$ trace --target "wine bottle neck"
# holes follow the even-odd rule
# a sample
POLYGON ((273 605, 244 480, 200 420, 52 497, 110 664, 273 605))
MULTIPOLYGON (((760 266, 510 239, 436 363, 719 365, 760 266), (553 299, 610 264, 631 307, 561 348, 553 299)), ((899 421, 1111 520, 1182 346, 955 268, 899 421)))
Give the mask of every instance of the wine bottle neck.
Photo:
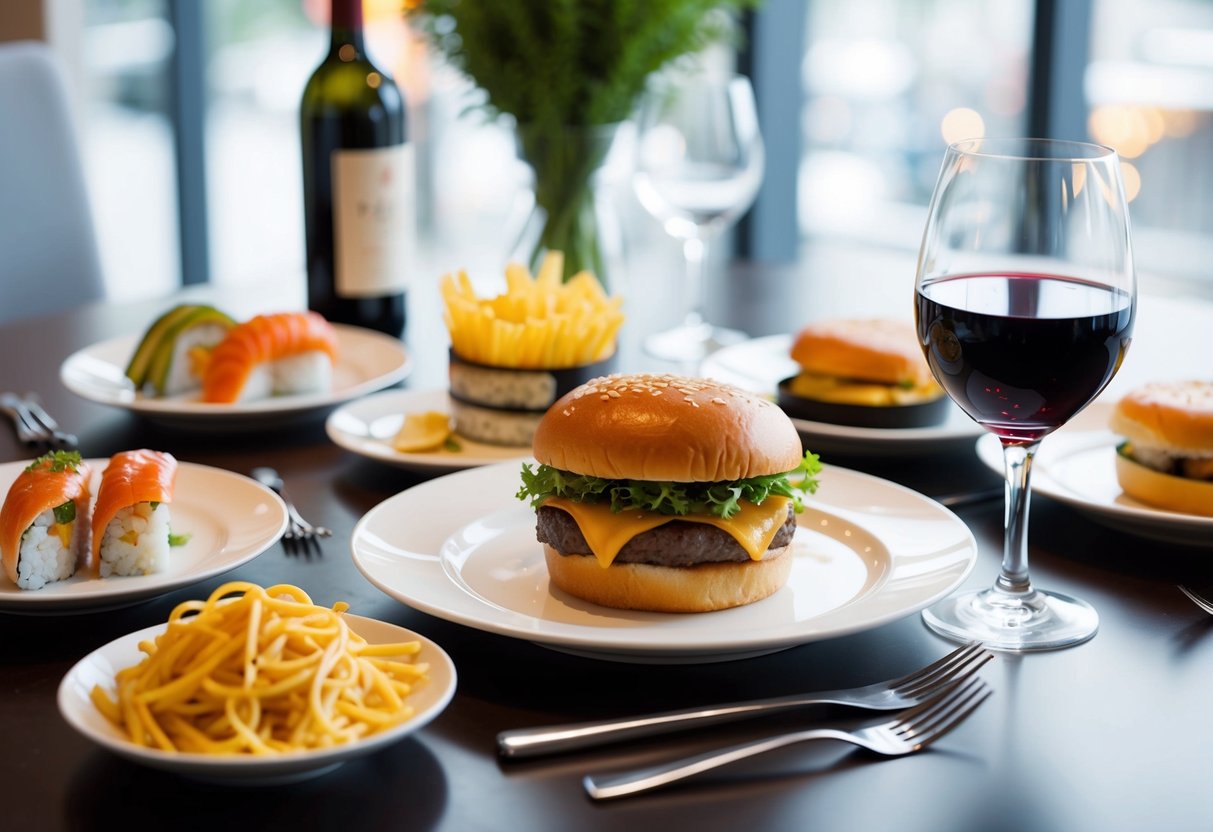
POLYGON ((331 51, 338 52, 343 47, 352 47, 360 58, 364 53, 363 14, 362 0, 331 0, 331 51))

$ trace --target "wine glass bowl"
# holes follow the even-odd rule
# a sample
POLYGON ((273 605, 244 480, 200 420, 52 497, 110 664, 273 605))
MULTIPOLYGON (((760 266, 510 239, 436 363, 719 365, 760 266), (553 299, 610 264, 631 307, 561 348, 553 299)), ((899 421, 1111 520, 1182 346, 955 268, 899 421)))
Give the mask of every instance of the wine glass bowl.
POLYGON ((646 338, 645 349, 650 355, 671 361, 694 362, 718 347, 744 339, 745 334, 708 324, 702 312, 703 274, 709 240, 732 225, 752 204, 763 178, 764 152, 751 85, 744 76, 709 73, 660 81, 647 93, 638 117, 636 167, 632 184, 642 206, 661 223, 666 233, 682 242, 686 273, 683 289, 685 299, 683 320, 676 328, 646 338))
POLYGON ((1086 602, 1033 588, 1028 574, 1027 533, 1031 462, 1040 442, 1091 402, 1113 378, 1129 348, 1136 309, 1136 290, 1126 202, 1116 152, 1087 143, 1032 139, 978 139, 949 146, 932 199, 917 268, 915 316, 920 341, 930 369, 948 394, 970 417, 1001 439, 1006 465, 1007 489, 1006 535, 1001 572, 991 588, 950 597, 924 612, 926 624, 941 634, 959 640, 979 639, 992 647, 1011 650, 1052 649, 1086 641, 1098 628, 1098 615, 1086 602))

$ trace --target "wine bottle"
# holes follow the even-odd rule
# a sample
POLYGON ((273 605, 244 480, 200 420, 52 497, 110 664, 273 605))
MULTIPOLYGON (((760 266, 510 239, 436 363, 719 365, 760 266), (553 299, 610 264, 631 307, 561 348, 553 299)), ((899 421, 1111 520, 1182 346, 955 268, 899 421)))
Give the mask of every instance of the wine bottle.
POLYGON ((331 49, 305 85, 300 110, 304 195, 308 307, 334 322, 369 327, 402 338, 405 326, 409 259, 414 249, 414 154, 407 137, 405 102, 396 83, 372 63, 365 49, 361 0, 331 0, 331 49))

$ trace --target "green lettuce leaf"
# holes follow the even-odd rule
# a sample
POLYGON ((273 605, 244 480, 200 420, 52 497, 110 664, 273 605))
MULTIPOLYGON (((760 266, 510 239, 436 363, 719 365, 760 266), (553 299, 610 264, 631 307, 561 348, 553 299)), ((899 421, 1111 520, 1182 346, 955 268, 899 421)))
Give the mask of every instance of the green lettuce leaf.
POLYGON ((536 508, 548 497, 559 496, 578 502, 608 503, 612 511, 641 510, 667 515, 708 514, 728 519, 741 510, 741 500, 760 505, 770 495, 790 498, 797 513, 803 510, 805 498, 816 491, 818 484, 816 476, 822 469, 818 455, 806 452, 801 464, 791 471, 728 482, 695 483, 637 480, 614 480, 576 474, 544 465, 533 467, 528 463, 523 464, 521 474, 522 484, 515 496, 536 508))

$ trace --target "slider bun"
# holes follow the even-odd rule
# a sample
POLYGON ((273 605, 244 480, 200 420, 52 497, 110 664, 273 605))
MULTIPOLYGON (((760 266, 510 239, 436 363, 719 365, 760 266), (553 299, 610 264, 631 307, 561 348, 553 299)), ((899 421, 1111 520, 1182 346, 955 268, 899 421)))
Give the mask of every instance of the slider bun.
POLYGON ((916 386, 931 383, 932 377, 912 325, 907 322, 884 319, 842 319, 816 322, 805 327, 796 335, 790 354, 805 372, 891 384, 911 382, 916 386))
POLYGON ((1159 472, 1116 453, 1116 473, 1119 484, 1125 493, 1143 503, 1172 511, 1213 517, 1213 482, 1191 479, 1159 472))
POLYGON ((537 426, 533 441, 533 455, 541 463, 566 471, 603 478, 689 482, 730 481, 787 472, 798 468, 804 455, 800 437, 787 415, 771 401, 714 380, 667 375, 611 375, 589 381, 566 394, 551 407, 537 426))
POLYGON ((591 555, 563 555, 545 543, 544 550, 550 580, 556 587, 578 598, 611 608, 677 613, 714 611, 749 604, 773 594, 788 581, 793 559, 786 546, 767 550, 761 561, 710 563, 687 567, 671 567, 640 563, 615 563, 603 569, 591 555))
POLYGON ((1147 384, 1133 390, 1118 401, 1110 418, 1110 429, 1142 447, 1164 450, 1173 455, 1191 457, 1213 457, 1213 381, 1174 381, 1147 384))

